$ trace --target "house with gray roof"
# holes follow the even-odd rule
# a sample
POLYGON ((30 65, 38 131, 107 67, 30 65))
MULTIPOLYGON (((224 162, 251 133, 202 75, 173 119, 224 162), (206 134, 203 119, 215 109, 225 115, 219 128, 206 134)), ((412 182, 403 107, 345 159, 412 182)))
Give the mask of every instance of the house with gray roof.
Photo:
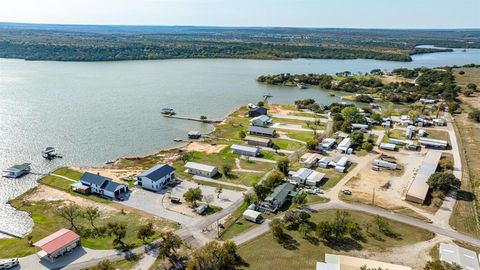
POLYGON ((259 107, 255 106, 255 107, 250 108, 248 114, 249 117, 257 117, 263 115, 267 115, 267 109, 263 107, 259 107))
POLYGON ((117 198, 128 191, 128 189, 126 185, 114 182, 112 179, 96 174, 88 173, 90 172, 85 172, 82 176, 77 184, 79 186, 88 187, 90 192, 99 196, 104 197, 111 199, 117 198))
POLYGON ((256 147, 252 147, 241 145, 233 144, 231 147, 232 152, 235 154, 246 156, 256 157, 260 155, 260 149, 256 147))
POLYGON ((142 173, 137 176, 138 185, 146 189, 158 192, 165 187, 165 185, 172 181, 176 180, 175 173, 175 168, 167 164, 159 164, 155 166, 142 173))
POLYGON ((216 167, 208 165, 198 163, 194 162, 188 162, 184 165, 187 169, 187 173, 195 175, 202 176, 210 178, 214 176, 218 173, 218 169, 216 167))
POLYGON ((253 126, 249 126, 248 129, 249 134, 251 135, 255 135, 269 137, 274 137, 276 136, 276 132, 274 129, 261 127, 253 126))
POLYGON ((275 187, 274 191, 266 197, 264 201, 259 204, 259 210, 262 212, 273 213, 278 211, 282 207, 285 202, 293 197, 295 197, 297 193, 294 190, 294 185, 288 182, 286 182, 276 187, 275 187))

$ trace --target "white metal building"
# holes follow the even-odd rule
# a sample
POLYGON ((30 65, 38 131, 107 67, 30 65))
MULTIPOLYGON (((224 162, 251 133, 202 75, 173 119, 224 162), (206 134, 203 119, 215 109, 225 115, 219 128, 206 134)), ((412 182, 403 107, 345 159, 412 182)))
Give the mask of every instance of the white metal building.
POLYGON ((418 171, 409 188, 405 197, 405 200, 421 204, 423 204, 427 194, 429 190, 429 186, 427 182, 430 176, 435 172, 443 152, 439 151, 429 150, 426 155, 418 171))
POLYGON ((463 248, 453 244, 440 243, 439 252, 441 262, 442 261, 450 263, 454 263, 462 267, 462 269, 471 270, 480 270, 479 260, 476 252, 463 248))
POLYGON ((187 169, 187 173, 211 178, 211 177, 215 176, 218 172, 217 168, 213 166, 202 164, 194 162, 188 162, 184 165, 187 169))

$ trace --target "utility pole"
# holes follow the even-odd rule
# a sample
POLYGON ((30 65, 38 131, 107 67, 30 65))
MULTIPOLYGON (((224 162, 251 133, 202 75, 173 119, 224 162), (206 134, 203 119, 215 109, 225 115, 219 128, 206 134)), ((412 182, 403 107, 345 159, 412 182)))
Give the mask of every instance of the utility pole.
POLYGON ((375 206, 375 188, 373 188, 372 201, 372 206, 375 206))

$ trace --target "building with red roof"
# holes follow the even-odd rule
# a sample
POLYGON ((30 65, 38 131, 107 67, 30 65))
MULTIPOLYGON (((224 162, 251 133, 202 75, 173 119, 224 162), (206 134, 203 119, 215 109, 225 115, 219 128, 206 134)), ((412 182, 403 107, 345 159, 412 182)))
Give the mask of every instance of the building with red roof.
POLYGON ((55 261, 55 259, 74 249, 76 247, 80 245, 80 236, 76 233, 70 230, 66 229, 60 229, 60 230, 34 243, 33 245, 41 249, 43 249, 36 254, 42 259, 45 259, 51 262, 55 261))

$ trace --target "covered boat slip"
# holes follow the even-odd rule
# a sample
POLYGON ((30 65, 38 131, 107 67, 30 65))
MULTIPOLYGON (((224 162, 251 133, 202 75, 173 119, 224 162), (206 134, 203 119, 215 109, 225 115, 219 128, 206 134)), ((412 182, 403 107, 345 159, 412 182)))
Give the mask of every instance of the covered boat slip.
POLYGON ((405 200, 421 204, 423 204, 428 193, 429 189, 427 182, 430 176, 435 172, 442 155, 442 151, 429 150, 424 158, 420 167, 408 190, 406 195, 405 200))

